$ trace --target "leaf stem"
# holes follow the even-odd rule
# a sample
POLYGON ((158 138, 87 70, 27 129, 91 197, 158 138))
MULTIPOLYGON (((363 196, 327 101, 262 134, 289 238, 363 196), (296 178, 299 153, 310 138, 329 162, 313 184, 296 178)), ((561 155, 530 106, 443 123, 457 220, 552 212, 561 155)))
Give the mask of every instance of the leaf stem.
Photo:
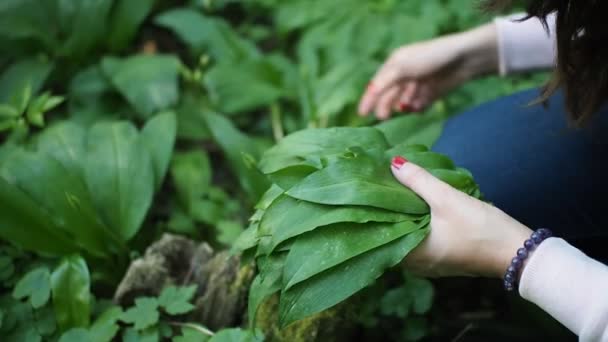
POLYGON ((172 321, 168 321, 170 322, 166 322, 170 325, 177 326, 190 328, 208 336, 212 336, 216 334, 212 331, 200 325, 193 323, 185 323, 172 321))

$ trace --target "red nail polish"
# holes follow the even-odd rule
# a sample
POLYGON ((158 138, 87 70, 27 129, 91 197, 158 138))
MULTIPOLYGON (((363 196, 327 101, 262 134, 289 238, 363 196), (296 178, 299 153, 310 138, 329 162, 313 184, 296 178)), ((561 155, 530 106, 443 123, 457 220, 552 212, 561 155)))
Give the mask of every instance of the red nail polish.
POLYGON ((399 156, 395 156, 392 160, 392 163, 391 163, 394 168, 399 169, 406 163, 409 161, 403 157, 399 156))
POLYGON ((399 106, 399 110, 403 112, 407 110, 408 109, 408 105, 404 103, 400 103, 399 106))

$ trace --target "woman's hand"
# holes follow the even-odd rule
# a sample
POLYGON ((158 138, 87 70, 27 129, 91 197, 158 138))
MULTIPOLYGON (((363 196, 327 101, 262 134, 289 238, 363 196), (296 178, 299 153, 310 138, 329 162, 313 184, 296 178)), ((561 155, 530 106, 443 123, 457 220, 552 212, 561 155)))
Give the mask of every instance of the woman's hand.
POLYGON ((414 191, 428 203, 431 209, 430 234, 420 245, 411 252, 405 260, 406 267, 416 273, 432 277, 469 275, 474 276, 502 277, 517 250, 530 235, 531 230, 495 207, 471 197, 441 181, 422 168, 407 161, 401 157, 394 157, 391 169, 397 180, 414 191))
POLYGON ((488 24, 472 30, 402 47, 393 52, 371 81, 359 104, 359 114, 365 116, 374 109, 377 119, 388 119, 393 111, 420 111, 425 108, 438 98, 462 83, 476 76, 490 72, 494 72, 498 69, 497 36, 494 24, 488 24))

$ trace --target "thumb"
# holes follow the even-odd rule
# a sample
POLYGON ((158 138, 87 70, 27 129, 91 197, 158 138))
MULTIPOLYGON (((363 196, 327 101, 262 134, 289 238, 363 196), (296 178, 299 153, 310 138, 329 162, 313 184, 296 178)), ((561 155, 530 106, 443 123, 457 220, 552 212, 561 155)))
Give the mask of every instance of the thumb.
POLYGON ((395 156, 392 161, 391 168, 392 173, 398 181, 412 190, 425 200, 432 208, 436 207, 445 201, 446 197, 456 190, 446 183, 440 180, 423 168, 410 162, 406 159, 400 156, 395 156))

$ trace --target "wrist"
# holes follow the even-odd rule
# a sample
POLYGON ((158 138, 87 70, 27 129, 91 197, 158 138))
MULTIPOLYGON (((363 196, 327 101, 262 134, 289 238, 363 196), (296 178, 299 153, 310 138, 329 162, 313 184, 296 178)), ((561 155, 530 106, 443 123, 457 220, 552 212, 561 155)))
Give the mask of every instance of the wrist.
POLYGON ((495 24, 489 23, 461 33, 457 34, 461 43, 459 52, 463 63, 463 77, 467 80, 488 74, 494 74, 498 72, 498 43, 497 32, 495 24))

